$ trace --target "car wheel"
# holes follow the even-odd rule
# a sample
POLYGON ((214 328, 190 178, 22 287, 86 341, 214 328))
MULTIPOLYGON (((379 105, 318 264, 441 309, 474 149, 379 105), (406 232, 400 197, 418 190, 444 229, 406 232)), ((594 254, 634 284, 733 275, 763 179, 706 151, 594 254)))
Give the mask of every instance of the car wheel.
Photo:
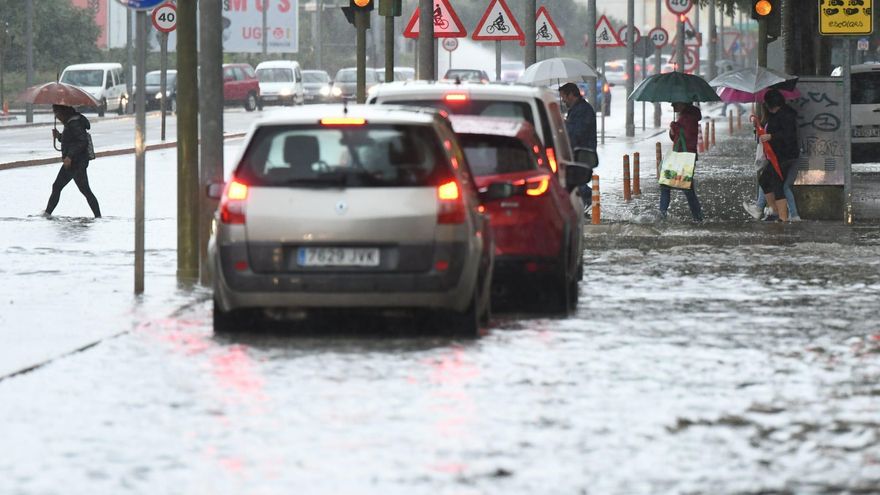
POLYGON ((107 103, 106 99, 102 99, 98 108, 98 115, 99 117, 103 117, 105 115, 107 107, 107 103))
POLYGON ((256 110, 258 105, 258 99, 254 93, 249 93, 247 96, 244 107, 246 111, 250 112, 256 110))
POLYGON ((216 300, 213 301, 213 327, 214 333, 244 332, 256 329, 259 324, 258 314, 253 310, 243 309, 223 311, 216 300))
POLYGON ((117 109, 117 114, 122 116, 125 112, 125 108, 127 104, 127 99, 124 97, 120 97, 119 101, 119 105, 117 109))
POLYGON ((471 297, 471 301, 467 308, 462 312, 450 311, 445 315, 446 317, 440 319, 443 333, 452 336, 472 339, 480 337, 480 319, 483 312, 479 306, 480 294, 479 286, 475 286, 471 297))

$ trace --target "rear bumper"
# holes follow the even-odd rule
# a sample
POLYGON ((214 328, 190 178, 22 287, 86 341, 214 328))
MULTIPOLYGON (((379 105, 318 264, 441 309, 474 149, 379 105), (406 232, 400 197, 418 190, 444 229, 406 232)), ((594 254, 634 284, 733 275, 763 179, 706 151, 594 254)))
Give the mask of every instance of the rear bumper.
POLYGON ((260 98, 261 104, 264 106, 279 105, 291 105, 295 104, 296 100, 296 95, 287 95, 283 96, 279 95, 262 95, 260 98))
POLYGON ((550 257, 532 256, 496 256, 493 274, 493 282, 502 284, 514 281, 520 281, 525 279, 539 280, 552 277, 558 275, 562 269, 562 260, 557 256, 550 257))

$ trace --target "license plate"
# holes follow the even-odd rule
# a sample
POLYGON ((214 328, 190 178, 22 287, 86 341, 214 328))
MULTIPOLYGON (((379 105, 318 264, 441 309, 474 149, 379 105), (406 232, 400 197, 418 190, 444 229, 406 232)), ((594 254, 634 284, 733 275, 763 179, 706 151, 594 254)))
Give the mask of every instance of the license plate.
POLYGON ((276 96, 263 96, 263 100, 268 101, 274 101, 278 99, 278 97, 276 96))
POLYGON ((379 248, 344 248, 322 247, 320 248, 300 248, 298 252, 298 263, 300 266, 319 267, 345 267, 349 266, 370 267, 374 267, 379 265, 379 248))
POLYGON ((853 129, 852 134, 853 132, 853 137, 880 137, 880 128, 866 128, 858 127, 853 129))

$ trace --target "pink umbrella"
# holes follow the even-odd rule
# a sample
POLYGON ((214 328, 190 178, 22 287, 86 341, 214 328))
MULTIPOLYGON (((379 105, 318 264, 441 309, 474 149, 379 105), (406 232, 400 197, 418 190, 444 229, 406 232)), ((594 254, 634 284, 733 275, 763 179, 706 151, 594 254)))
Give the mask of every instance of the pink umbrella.
MULTIPOLYGON (((728 103, 740 103, 763 102, 766 93, 771 88, 766 88, 754 93, 743 91, 726 87, 721 87, 716 91, 723 102, 728 103)), ((786 100, 794 100, 802 95, 796 87, 792 90, 778 89, 786 100)))

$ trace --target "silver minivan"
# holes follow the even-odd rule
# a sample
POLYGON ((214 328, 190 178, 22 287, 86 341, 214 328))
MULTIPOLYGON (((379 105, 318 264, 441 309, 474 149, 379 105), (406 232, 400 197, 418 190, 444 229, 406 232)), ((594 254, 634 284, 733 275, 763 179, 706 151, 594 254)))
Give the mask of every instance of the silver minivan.
MULTIPOLYGON (((880 151, 880 63, 865 63, 851 66, 851 120, 852 154, 854 162, 875 161, 880 151)), ((837 67, 831 75, 839 77, 842 73, 841 69, 837 67)))
POLYGON ((295 108, 254 123, 221 198, 208 248, 214 278, 214 331, 246 330, 253 320, 293 310, 328 308, 422 309, 438 312, 436 320, 452 333, 473 337, 479 335, 481 322, 487 322, 493 261, 492 235, 481 209, 476 184, 448 120, 438 112, 397 107, 320 105, 295 108))
POLYGON ((116 111, 120 115, 124 113, 128 98, 125 79, 122 65, 118 63, 90 63, 71 65, 65 68, 60 77, 60 82, 77 86, 91 94, 100 103, 96 110, 99 116, 103 116, 108 109, 116 111))

